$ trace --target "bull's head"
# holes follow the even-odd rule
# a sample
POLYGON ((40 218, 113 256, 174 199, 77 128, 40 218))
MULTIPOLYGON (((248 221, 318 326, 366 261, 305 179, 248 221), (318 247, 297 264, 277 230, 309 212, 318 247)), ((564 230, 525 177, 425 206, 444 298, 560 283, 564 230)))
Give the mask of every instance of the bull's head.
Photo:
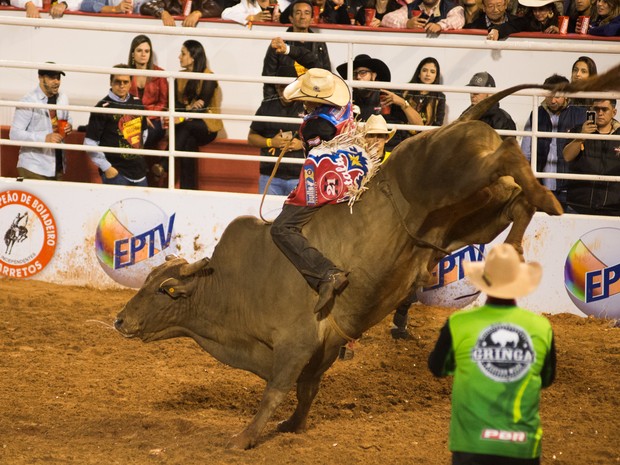
POLYGON ((146 279, 142 287, 117 316, 113 326, 123 335, 128 338, 138 337, 145 342, 181 336, 185 335, 184 323, 192 304, 192 296, 198 283, 198 275, 210 274, 213 270, 208 267, 209 259, 205 258, 190 264, 185 260, 168 255, 165 262, 152 270, 146 279))

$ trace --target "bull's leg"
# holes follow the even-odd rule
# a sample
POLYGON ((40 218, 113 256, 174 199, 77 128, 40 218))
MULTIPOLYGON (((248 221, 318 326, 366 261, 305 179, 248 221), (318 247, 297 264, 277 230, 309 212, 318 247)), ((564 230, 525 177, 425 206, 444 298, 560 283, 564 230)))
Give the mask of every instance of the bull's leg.
POLYGON ((336 344, 332 347, 326 348, 326 353, 319 352, 315 357, 304 369, 297 382, 297 398, 298 402, 295 410, 289 418, 278 425, 278 431, 300 433, 306 431, 307 425, 307 418, 314 399, 319 391, 321 379, 326 370, 331 366, 337 357, 340 344, 336 344))
POLYGON ((301 380, 297 382, 297 406, 291 417, 283 421, 278 424, 278 431, 283 432, 301 433, 306 431, 307 425, 307 418, 312 404, 319 390, 321 377, 309 379, 301 380))
POLYGON ((268 381, 257 413, 245 429, 231 439, 228 445, 229 448, 248 449, 255 445, 258 437, 268 421, 272 416, 276 409, 280 405, 299 377, 301 372, 315 350, 315 346, 308 344, 304 346, 298 342, 297 351, 290 349, 295 346, 289 341, 279 344, 285 349, 274 349, 273 372, 272 379, 268 381))
POLYGON ((514 138, 505 139, 494 154, 490 155, 498 165, 496 170, 503 175, 512 176, 521 188, 529 203, 550 215, 559 215, 564 212, 559 202, 551 192, 540 184, 533 174, 531 168, 514 138))
POLYGON ((519 193, 509 205, 506 210, 506 215, 512 220, 512 225, 508 235, 504 242, 513 245, 523 260, 523 251, 522 242, 526 229, 530 222, 536 210, 525 198, 523 193, 519 193))

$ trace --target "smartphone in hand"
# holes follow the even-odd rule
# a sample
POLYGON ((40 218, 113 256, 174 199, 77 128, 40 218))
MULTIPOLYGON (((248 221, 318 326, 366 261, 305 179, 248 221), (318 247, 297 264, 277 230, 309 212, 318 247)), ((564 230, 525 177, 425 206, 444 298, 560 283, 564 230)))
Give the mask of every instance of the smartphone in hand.
POLYGON ((594 124, 595 124, 596 117, 596 113, 593 111, 587 111, 586 114, 586 121, 590 122, 594 124))

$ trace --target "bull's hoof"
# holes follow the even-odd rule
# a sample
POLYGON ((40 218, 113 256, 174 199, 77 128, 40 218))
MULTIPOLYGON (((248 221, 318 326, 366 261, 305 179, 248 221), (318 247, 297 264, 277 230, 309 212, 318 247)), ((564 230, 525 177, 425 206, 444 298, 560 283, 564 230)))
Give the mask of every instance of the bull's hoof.
POLYGON ((277 432, 290 433, 305 433, 306 429, 305 425, 302 425, 290 419, 278 423, 277 428, 277 432))
POLYGON ((243 432, 232 437, 229 441, 226 446, 227 449, 246 450, 251 448, 255 446, 255 441, 247 437, 243 432))
POLYGON ((542 199, 536 205, 538 209, 552 216, 558 216, 564 213, 563 209, 560 203, 555 196, 549 191, 547 191, 542 199))

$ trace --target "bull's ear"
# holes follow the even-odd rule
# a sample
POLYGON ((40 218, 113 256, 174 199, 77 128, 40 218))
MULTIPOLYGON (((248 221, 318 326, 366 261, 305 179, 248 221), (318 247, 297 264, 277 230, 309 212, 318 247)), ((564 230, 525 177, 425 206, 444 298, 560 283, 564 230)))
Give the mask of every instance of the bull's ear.
POLYGON ((189 277, 193 275, 199 271, 207 267, 210 261, 208 257, 202 259, 190 264, 186 264, 181 266, 180 271, 180 277, 189 277))
POLYGON ((186 287, 178 280, 174 278, 168 278, 161 283, 158 289, 158 292, 165 293, 170 297, 176 300, 180 297, 186 297, 187 293, 186 287))

